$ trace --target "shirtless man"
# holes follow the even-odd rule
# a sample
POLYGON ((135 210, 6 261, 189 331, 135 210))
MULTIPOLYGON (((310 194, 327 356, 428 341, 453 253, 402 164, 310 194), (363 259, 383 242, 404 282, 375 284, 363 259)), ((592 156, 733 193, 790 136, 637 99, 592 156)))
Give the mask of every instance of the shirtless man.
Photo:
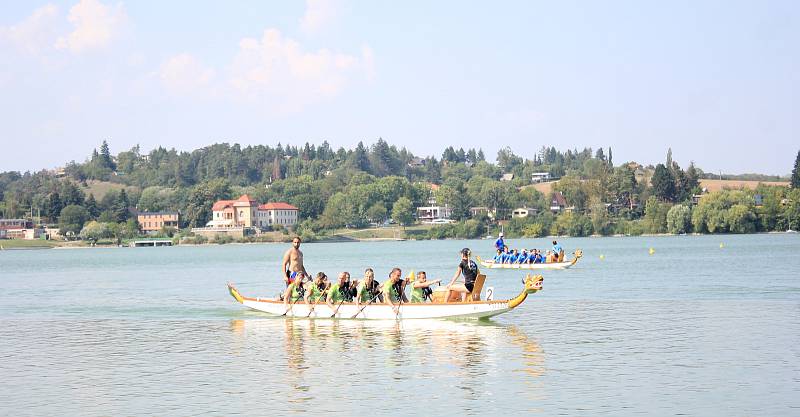
POLYGON ((299 249, 301 242, 300 237, 294 237, 292 241, 292 247, 285 252, 283 259, 281 271, 287 286, 293 282, 300 272, 301 273, 306 276, 308 276, 303 263, 303 253, 299 249))

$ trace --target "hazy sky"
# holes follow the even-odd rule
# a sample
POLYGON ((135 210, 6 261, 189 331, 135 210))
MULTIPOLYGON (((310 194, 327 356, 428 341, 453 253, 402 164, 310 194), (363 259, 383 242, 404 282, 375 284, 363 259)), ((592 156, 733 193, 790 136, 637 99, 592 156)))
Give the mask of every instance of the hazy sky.
POLYGON ((708 172, 789 174, 800 144, 800 1, 553 1, 549 2, 379 1, 128 1, 73 0, 69 1, 0 1, 0 171, 51 168, 72 160, 82 161, 106 138, 114 154, 138 144, 146 151, 158 146, 190 150, 217 142, 273 145, 329 142, 335 147, 374 142, 379 136, 418 155, 439 155, 446 146, 483 148, 490 160, 503 145, 529 158, 545 144, 559 148, 612 147, 616 164, 633 159, 646 164, 664 161, 668 146, 683 168, 692 160, 708 172))

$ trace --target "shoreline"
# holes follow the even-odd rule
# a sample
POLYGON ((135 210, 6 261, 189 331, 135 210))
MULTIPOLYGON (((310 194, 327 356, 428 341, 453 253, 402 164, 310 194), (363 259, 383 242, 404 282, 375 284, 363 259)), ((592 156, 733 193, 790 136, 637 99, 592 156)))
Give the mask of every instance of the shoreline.
MULTIPOLYGON (((618 234, 614 235, 591 235, 582 237, 589 238, 611 238, 644 237, 709 236, 769 235, 797 234, 797 231, 769 231, 743 234, 731 233, 709 233, 671 234, 667 233, 655 234, 627 235, 618 234)), ((387 242, 449 240, 490 240, 486 238, 465 239, 461 238, 423 239, 393 238, 363 238, 341 237, 332 237, 310 241, 305 243, 344 243, 367 242, 387 242)), ((107 245, 87 246, 62 243, 53 245, 8 247, 0 242, 0 251, 23 250, 40 250, 53 249, 60 250, 83 249, 107 249, 112 248, 125 249, 130 247, 126 245, 107 245)), ((284 244, 288 242, 276 242, 233 242, 221 244, 212 242, 206 243, 188 243, 172 245, 174 247, 246 245, 263 245, 284 244)), ((505 236, 509 239, 563 239, 576 238, 575 236, 561 235, 550 235, 538 237, 521 237, 505 236)))

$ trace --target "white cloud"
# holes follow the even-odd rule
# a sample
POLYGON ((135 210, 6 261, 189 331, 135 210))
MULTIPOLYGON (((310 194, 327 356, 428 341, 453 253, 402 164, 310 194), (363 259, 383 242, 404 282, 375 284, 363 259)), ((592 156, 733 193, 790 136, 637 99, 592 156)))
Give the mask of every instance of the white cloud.
POLYGON ((313 34, 319 31, 336 18, 338 13, 336 1, 332 0, 306 0, 306 10, 304 15, 299 21, 300 27, 302 31, 308 34, 313 34))
POLYGON ((208 86, 211 82, 215 75, 215 71, 211 68, 204 65, 191 55, 184 53, 172 57, 163 64, 158 72, 158 76, 163 84, 170 92, 186 94, 201 90, 208 86))
MULTIPOLYGON (((240 41, 239 50, 230 69, 230 83, 239 94, 252 98, 264 97, 295 109, 311 102, 315 102, 339 94, 351 79, 364 70, 364 58, 323 49, 315 51, 304 51, 301 44, 289 38, 285 38, 277 29, 266 29, 261 39, 245 38, 240 41)), ((369 55, 371 61, 371 51, 369 55)))
POLYGON ((121 4, 113 6, 107 6, 96 0, 82 0, 69 10, 68 19, 75 29, 67 35, 59 38, 56 43, 56 47, 60 49, 67 49, 74 53, 79 53, 87 50, 106 47, 119 35, 120 29, 127 20, 126 14, 121 4))
POLYGON ((57 23, 59 19, 59 13, 58 9, 55 5, 49 4, 35 10, 31 15, 13 26, 7 27, 0 27, 0 39, 7 41, 26 52, 33 54, 37 54, 51 46, 55 38, 57 37, 56 30, 57 23))

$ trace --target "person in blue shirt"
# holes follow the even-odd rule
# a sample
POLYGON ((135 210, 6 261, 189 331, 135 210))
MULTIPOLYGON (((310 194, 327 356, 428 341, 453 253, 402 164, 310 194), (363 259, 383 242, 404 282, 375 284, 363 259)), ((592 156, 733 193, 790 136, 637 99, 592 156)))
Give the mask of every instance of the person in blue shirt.
POLYGON ((551 243, 553 243, 553 253, 557 262, 562 262, 564 257, 564 251, 562 247, 555 240, 551 243))
POLYGON ((501 251, 505 251, 506 246, 503 238, 503 234, 501 231, 498 238, 495 242, 495 248, 501 251))
POLYGON ((510 258, 510 255, 508 251, 508 247, 505 247, 505 249, 501 257, 501 263, 508 263, 510 258))
POLYGON ((526 249, 523 249, 521 253, 516 262, 516 263, 520 264, 524 264, 527 263, 528 257, 528 253, 526 249))
POLYGON ((498 249, 496 254, 493 259, 494 261, 494 263, 502 263, 503 252, 499 249, 498 249))
POLYGON ((513 264, 516 263, 519 257, 518 251, 516 250, 517 249, 513 250, 509 258, 509 263, 513 264))

